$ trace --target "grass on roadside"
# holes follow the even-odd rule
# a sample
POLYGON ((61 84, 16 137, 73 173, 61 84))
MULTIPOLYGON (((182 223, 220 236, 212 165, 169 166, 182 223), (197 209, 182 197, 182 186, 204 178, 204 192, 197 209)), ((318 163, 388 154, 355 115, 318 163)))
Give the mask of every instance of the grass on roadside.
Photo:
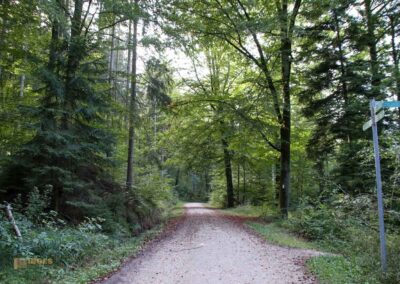
POLYGON ((272 210, 270 206, 259 206, 243 205, 237 207, 225 209, 222 211, 226 214, 235 216, 252 217, 258 217, 271 216, 276 215, 276 211, 272 210))
POLYGON ((166 215, 167 215, 166 219, 169 219, 178 217, 183 215, 185 210, 184 207, 184 202, 178 201, 176 205, 169 210, 167 211, 166 215))
POLYGON ((140 252, 147 242, 160 234, 163 227, 161 225, 145 232, 138 237, 132 238, 123 243, 117 242, 112 246, 108 247, 99 254, 94 257, 83 267, 78 268, 77 270, 67 271, 57 283, 87 283, 92 280, 118 269, 121 263, 140 252))
MULTIPOLYGON (((360 268, 354 262, 347 259, 341 255, 328 255, 318 256, 310 258, 306 263, 307 267, 318 279, 322 284, 341 284, 358 283, 357 280, 362 272, 360 268)), ((264 223, 247 222, 247 225, 266 239, 269 243, 287 247, 303 249, 313 249, 328 252, 332 250, 325 244, 317 242, 309 242, 297 236, 286 228, 282 227, 282 223, 278 222, 268 224, 264 223)), ((372 281, 371 283, 376 283, 372 281)))
MULTIPOLYGON (((276 217, 276 213, 266 207, 246 206, 238 206, 240 207, 222 210, 227 214, 236 216, 251 217, 260 217, 260 220, 273 220, 273 222, 255 222, 249 221, 245 224, 259 234, 270 243, 281 246, 303 249, 313 249, 322 251, 331 252, 332 250, 327 243, 315 242, 308 241, 300 237, 289 229, 285 222, 280 220, 276 217)), ((357 280, 362 272, 355 262, 347 259, 343 256, 339 255, 328 255, 330 254, 311 258, 306 263, 307 267, 318 279, 322 284, 337 284, 358 283, 357 280)), ((370 282, 375 284, 375 281, 370 282)))
POLYGON ((251 228, 262 236, 268 241, 273 244, 288 247, 294 248, 309 249, 319 249, 319 247, 315 244, 304 240, 298 237, 291 233, 286 229, 281 227, 278 223, 271 223, 269 224, 253 222, 247 222, 246 224, 251 228))
POLYGON ((342 256, 332 256, 328 255, 326 256, 321 256, 315 257, 310 259, 306 262, 307 266, 312 273, 316 275, 320 283, 325 284, 344 284, 357 283, 358 281, 356 280, 362 271, 354 262, 348 260, 342 256))

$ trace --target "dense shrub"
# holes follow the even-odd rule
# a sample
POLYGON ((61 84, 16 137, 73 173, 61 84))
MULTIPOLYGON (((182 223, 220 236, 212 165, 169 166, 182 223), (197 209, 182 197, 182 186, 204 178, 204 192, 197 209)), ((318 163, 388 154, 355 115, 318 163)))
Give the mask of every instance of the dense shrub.
POLYGON ((379 243, 379 233, 378 229, 376 205, 372 202, 373 196, 364 194, 354 197, 347 195, 335 193, 332 197, 327 198, 324 202, 313 202, 308 200, 304 200, 299 208, 294 212, 289 220, 285 224, 286 226, 309 239, 319 241, 323 246, 327 246, 335 252, 345 256, 346 259, 361 269, 361 278, 357 279, 357 283, 399 283, 400 277, 400 273, 398 269, 400 250, 400 238, 393 225, 387 222, 386 233, 388 260, 388 273, 383 274, 381 270, 379 243))
POLYGON ((0 252, 1 250, 0 258, 1 264, 5 266, 10 266, 14 257, 30 257, 49 258, 53 259, 54 263, 60 265, 71 265, 81 262, 89 252, 93 253, 94 248, 99 249, 108 242, 109 238, 100 232, 101 226, 96 219, 88 219, 76 228, 64 228, 56 227, 51 225, 38 227, 34 227, 29 220, 20 216, 16 221, 22 233, 22 239, 16 238, 8 221, 3 216, 0 220, 0 252))
POLYGON ((296 212, 290 220, 291 224, 295 230, 304 236, 309 239, 316 240, 334 237, 334 238, 343 239, 347 237, 347 233, 344 229, 348 226, 348 220, 343 212, 340 212, 321 204, 316 205, 318 206, 304 206, 300 212, 296 212))
POLYGON ((211 205, 217 207, 222 208, 226 207, 227 203, 227 196, 226 189, 225 189, 222 187, 218 187, 211 192, 210 197, 210 201, 211 205))

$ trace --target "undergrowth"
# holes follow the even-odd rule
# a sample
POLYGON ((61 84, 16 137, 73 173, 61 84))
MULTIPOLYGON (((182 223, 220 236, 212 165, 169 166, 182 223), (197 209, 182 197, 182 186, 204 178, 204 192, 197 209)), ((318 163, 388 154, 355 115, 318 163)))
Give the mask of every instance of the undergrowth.
POLYGON ((262 222, 247 222, 247 225, 273 244, 290 247, 306 249, 314 249, 327 252, 324 256, 314 257, 307 261, 307 266, 310 271, 317 276, 320 282, 332 284, 341 283, 400 283, 400 270, 398 264, 400 260, 400 238, 395 226, 388 225, 387 232, 388 266, 387 274, 382 272, 380 262, 379 237, 376 220, 376 209, 370 200, 364 196, 356 198, 342 196, 340 200, 336 200, 328 204, 305 202, 296 210, 292 212, 287 220, 280 219, 276 213, 271 215, 262 212, 274 212, 274 209, 250 206, 243 206, 223 211, 227 214, 239 215, 251 217, 258 216, 262 222))
MULTIPOLYGON (((15 218, 22 235, 21 240, 16 237, 9 221, 5 218, 4 214, 0 214, 0 283, 18 284, 23 283, 87 283, 118 268, 123 260, 137 253, 147 241, 155 237, 162 231, 163 225, 166 221, 183 213, 182 204, 178 204, 164 211, 161 222, 150 229, 143 231, 139 234, 133 235, 124 231, 110 233, 104 230, 102 226, 104 220, 100 218, 87 218, 78 225, 67 224, 53 211, 41 213, 33 208, 23 210, 23 214, 16 210, 20 210, 17 204, 14 211, 15 218), (52 264, 40 265, 29 265, 25 268, 14 270, 13 263, 14 258, 33 259, 51 259, 52 264)), ((32 206, 39 207, 44 205, 37 202, 32 206)))

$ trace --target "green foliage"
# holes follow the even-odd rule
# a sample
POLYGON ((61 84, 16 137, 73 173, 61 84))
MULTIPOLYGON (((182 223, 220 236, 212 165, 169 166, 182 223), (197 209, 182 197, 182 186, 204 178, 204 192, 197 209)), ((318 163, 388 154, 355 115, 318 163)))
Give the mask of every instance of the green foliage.
POLYGON ((214 189, 211 193, 210 196, 210 204, 213 206, 220 208, 225 208, 227 204, 227 195, 226 190, 221 184, 219 187, 215 188, 214 189))
POLYGON ((313 249, 317 248, 317 246, 307 242, 303 240, 291 233, 286 229, 282 228, 279 224, 275 223, 269 224, 250 222, 248 222, 249 227, 253 229, 271 243, 276 244, 282 246, 297 248, 309 249, 313 249))
MULTIPOLYGON (((114 236, 107 236, 97 231, 99 225, 92 220, 86 222, 75 229, 74 228, 58 229, 45 228, 38 230, 23 231, 24 239, 20 242, 14 239, 7 243, 3 241, 3 231, 0 243, 0 248, 2 251, 1 259, 0 282, 5 283, 39 283, 45 281, 61 283, 85 283, 103 275, 119 267, 121 260, 139 251, 146 240, 155 236, 160 232, 159 227, 134 238, 121 238, 114 236), (48 266, 37 266, 16 270, 12 269, 12 263, 13 257, 48 258, 52 258, 55 264, 48 266)), ((1 222, 1 229, 5 223, 1 222)))
MULTIPOLYGON (((326 284, 335 284, 333 283, 341 284, 360 283, 356 280, 359 279, 362 272, 362 270, 352 262, 348 260, 341 256, 321 256, 312 258, 307 261, 307 265, 312 273, 316 275, 321 283, 326 284)), ((369 279, 367 283, 377 283, 373 279, 369 279)))
POLYGON ((290 219, 291 224, 295 229, 297 231, 304 236, 312 240, 318 240, 326 238, 331 238, 344 239, 348 237, 344 228, 348 226, 350 222, 348 216, 346 216, 345 212, 341 212, 336 209, 332 209, 327 206, 321 204, 316 207, 312 206, 307 206, 300 209, 298 217, 296 216, 290 219))
POLYGON ((322 258, 309 261, 313 271, 320 275, 323 283, 358 283, 397 283, 399 275, 397 266, 398 260, 398 244, 400 240, 396 230, 391 234, 392 226, 388 225, 387 236, 389 267, 387 274, 382 274, 380 261, 379 242, 379 236, 377 220, 376 206, 372 204, 369 196, 362 195, 358 197, 352 197, 348 195, 341 196, 336 193, 332 195, 336 198, 329 203, 309 205, 304 207, 300 207, 283 226, 311 240, 316 240, 318 246, 342 255, 337 258, 322 258), (343 270, 343 273, 335 273, 329 264, 336 265, 338 270, 343 270))
POLYGON ((229 208, 224 210, 224 213, 226 213, 230 215, 236 215, 250 217, 257 217, 269 219, 275 217, 273 216, 278 216, 278 211, 276 207, 272 207, 265 204, 260 206, 256 206, 248 204, 246 205, 241 205, 234 208, 229 208))
POLYGON ((43 193, 40 193, 38 188, 34 187, 32 191, 29 192, 27 205, 25 209, 25 216, 32 221, 35 222, 39 223, 44 215, 47 215, 43 212, 50 206, 51 192, 51 187, 46 189, 45 189, 43 193))
MULTIPOLYGON (((56 224, 49 222, 43 222, 40 226, 31 222, 23 215, 15 211, 16 222, 21 231, 23 238, 17 240, 10 224, 3 214, 0 215, 0 248, 2 252, 0 256, 0 283, 41 283, 46 282, 69 283, 87 283, 118 268, 122 261, 140 251, 145 243, 159 234, 163 226, 157 226, 134 237, 120 234, 106 235, 102 226, 105 220, 101 218, 87 218, 81 223, 74 227, 63 224, 56 224), (44 266, 32 266, 22 269, 14 270, 12 266, 14 257, 21 258, 49 258, 53 259, 53 264, 44 266)), ((178 204, 173 207, 166 209, 161 221, 166 221, 173 217, 179 217, 183 213, 182 204, 178 204)), ((45 220, 56 219, 51 212, 45 220)))
MULTIPOLYGON (((0 247, 2 251, 1 260, 2 265, 11 266, 13 258, 18 257, 32 258, 36 257, 43 258, 51 258, 56 265, 74 265, 82 260, 93 247, 97 247, 102 243, 106 242, 109 237, 97 232, 102 228, 99 224, 90 219, 79 225, 77 229, 57 226, 47 221, 43 227, 39 227, 35 226, 22 215, 16 222, 20 229, 23 237, 21 240, 16 239, 13 231, 8 221, 3 218, 0 225, 2 229, 1 234, 0 247)), ((47 220, 55 218, 48 217, 47 220)))

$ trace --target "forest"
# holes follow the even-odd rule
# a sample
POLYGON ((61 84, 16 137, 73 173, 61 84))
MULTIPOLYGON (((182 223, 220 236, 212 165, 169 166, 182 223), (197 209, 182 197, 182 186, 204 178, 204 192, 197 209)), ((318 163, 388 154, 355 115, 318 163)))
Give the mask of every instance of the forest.
POLYGON ((288 237, 329 254, 307 260, 306 267, 322 283, 400 283, 400 108, 386 109, 378 128, 387 254, 387 265, 383 267, 379 234, 375 163, 371 129, 363 130, 363 124, 371 118, 370 101, 400 101, 400 2, 395 0, 5 0, 0 0, 0 283, 90 283, 117 269, 121 260, 134 254, 163 231, 171 220, 185 216, 184 202, 201 202, 228 214, 257 217, 259 221, 244 223, 271 242, 290 247, 298 242, 278 243, 288 237), (52 264, 15 270, 15 258, 51 259, 52 264))

